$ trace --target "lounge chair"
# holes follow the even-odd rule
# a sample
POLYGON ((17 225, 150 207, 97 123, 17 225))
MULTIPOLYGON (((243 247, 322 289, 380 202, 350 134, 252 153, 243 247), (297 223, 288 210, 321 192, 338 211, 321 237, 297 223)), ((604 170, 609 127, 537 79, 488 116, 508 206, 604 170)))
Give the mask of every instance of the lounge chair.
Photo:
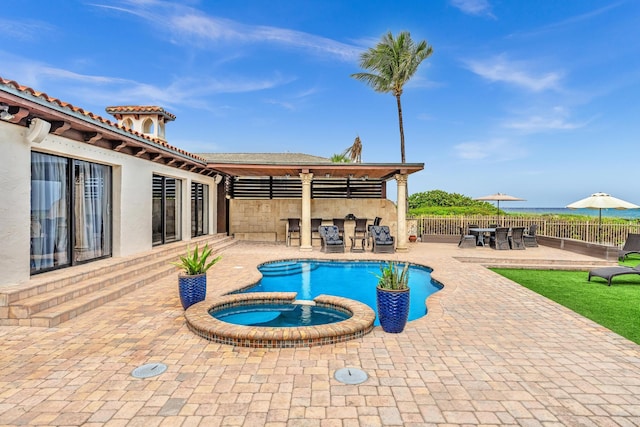
POLYGON ((458 244, 458 248, 475 248, 477 245, 477 236, 469 233, 468 228, 464 227, 460 227, 460 240, 458 244))
POLYGON ((345 245, 339 234, 338 227, 333 225, 329 226, 320 226, 319 231, 322 241, 322 250, 327 253, 339 253, 345 251, 345 245))
POLYGON ((523 238, 525 247, 538 247, 537 238, 536 236, 538 224, 533 224, 529 226, 529 229, 527 233, 523 235, 523 238))
POLYGON ((490 246, 497 250, 509 250, 510 248, 509 240, 508 236, 509 228, 507 227, 497 227, 495 233, 496 234, 492 234, 490 242, 490 246))
POLYGON ((395 253, 394 242, 394 237, 390 233, 389 226, 372 226, 371 229, 372 239, 373 245, 372 249, 374 253, 395 253))
POLYGON ((524 232, 524 227, 513 227, 511 230, 511 235, 509 239, 511 249, 518 250, 524 250, 525 246, 523 238, 524 232))
POLYGON ((597 268, 589 271, 588 277, 588 281, 590 281, 591 277, 600 277, 606 280, 609 287, 611 283, 612 278, 617 276, 629 274, 636 274, 640 275, 640 264, 636 265, 638 266, 632 267, 623 266, 607 267, 597 268))
POLYGON ((287 240, 286 242, 287 246, 291 246, 291 239, 298 239, 299 244, 300 242, 301 235, 300 222, 300 218, 288 218, 288 223, 287 240), (293 235, 297 233, 297 237, 293 235))
POLYGON ((621 260, 625 260, 628 255, 633 253, 640 254, 640 234, 629 233, 623 247, 619 252, 618 258, 621 260))

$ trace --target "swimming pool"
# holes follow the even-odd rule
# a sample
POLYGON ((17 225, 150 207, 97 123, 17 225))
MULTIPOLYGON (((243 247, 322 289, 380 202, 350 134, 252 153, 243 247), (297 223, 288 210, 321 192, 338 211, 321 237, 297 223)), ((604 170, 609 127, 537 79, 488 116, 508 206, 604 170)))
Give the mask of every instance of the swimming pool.
MULTIPOLYGON (((287 260, 267 263, 258 266, 264 277, 255 285, 242 290, 241 292, 296 292, 298 300, 312 300, 319 295, 332 295, 360 301, 376 311, 376 287, 378 279, 376 275, 380 274, 380 265, 386 261, 336 261, 314 260, 287 260)), ((411 296, 409 322, 427 314, 426 299, 432 294, 443 288, 431 279, 431 269, 427 267, 411 264, 409 270, 409 284, 411 296)), ((375 325, 380 325, 376 315, 375 325)))

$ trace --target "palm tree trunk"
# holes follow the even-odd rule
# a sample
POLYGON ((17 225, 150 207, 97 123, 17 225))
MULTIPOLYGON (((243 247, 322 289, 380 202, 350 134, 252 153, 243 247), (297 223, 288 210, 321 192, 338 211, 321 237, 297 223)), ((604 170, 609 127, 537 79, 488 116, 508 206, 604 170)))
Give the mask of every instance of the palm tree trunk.
POLYGON ((405 146, 403 126, 402 110, 401 103, 401 96, 399 93, 397 96, 396 94, 398 112, 399 120, 400 142, 401 154, 401 163, 405 163, 405 146))

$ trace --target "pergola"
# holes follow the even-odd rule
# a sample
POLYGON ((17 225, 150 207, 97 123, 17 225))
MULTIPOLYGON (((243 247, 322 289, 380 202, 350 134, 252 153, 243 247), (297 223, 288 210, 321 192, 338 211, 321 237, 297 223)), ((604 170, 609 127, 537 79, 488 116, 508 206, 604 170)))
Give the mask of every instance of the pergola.
POLYGON ((228 176, 239 177, 284 177, 299 176, 302 184, 301 213, 301 232, 300 251, 311 251, 311 187, 314 177, 348 178, 365 180, 370 179, 385 180, 395 179, 397 183, 397 215, 398 233, 396 251, 407 251, 406 209, 407 205, 407 183, 408 175, 424 169, 424 163, 349 163, 313 162, 223 162, 212 161, 206 166, 228 176))

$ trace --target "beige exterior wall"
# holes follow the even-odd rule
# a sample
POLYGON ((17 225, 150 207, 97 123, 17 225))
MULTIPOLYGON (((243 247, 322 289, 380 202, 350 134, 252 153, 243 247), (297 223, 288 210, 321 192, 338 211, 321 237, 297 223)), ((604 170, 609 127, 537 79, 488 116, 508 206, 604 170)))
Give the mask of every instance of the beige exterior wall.
MULTIPOLYGON (((253 200, 238 199, 231 199, 230 204, 230 216, 229 233, 241 240, 286 241, 286 218, 301 218, 302 212, 302 204, 300 199, 253 200)), ((393 236, 397 231, 397 210, 394 203, 386 199, 311 199, 311 218, 321 217, 329 222, 333 218, 342 218, 351 213, 358 217, 370 218, 371 223, 376 216, 383 218, 381 224, 389 226, 393 236)), ((347 222, 345 226, 347 235, 351 234, 349 227, 353 228, 353 222, 347 222)))
POLYGON ((216 185, 213 178, 162 165, 109 150, 50 134, 40 143, 31 144, 25 140, 26 128, 13 124, 0 121, 0 142, 3 151, 0 157, 0 181, 3 197, 0 210, 0 286, 29 280, 30 276, 30 156, 31 150, 108 165, 112 166, 113 178, 113 257, 120 257, 147 251, 152 248, 152 177, 153 173, 180 179, 182 184, 182 240, 190 240, 191 215, 190 190, 192 180, 209 185, 209 229, 212 234, 217 230, 215 222, 217 206, 216 185))

